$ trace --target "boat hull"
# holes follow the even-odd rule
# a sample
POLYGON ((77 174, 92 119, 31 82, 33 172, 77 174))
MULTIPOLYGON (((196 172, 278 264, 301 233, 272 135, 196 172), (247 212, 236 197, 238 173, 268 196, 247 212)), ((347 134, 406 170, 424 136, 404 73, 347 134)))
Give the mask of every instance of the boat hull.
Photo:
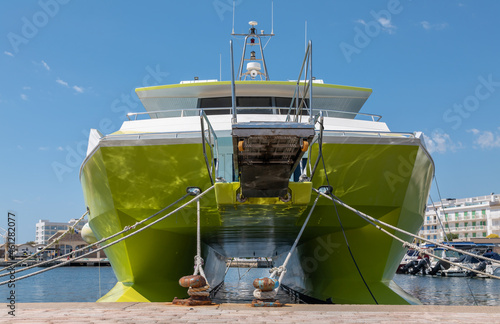
MULTIPOLYGON (((325 198, 320 198, 288 267, 284 282, 286 286, 319 301, 337 303, 357 303, 406 304, 415 302, 396 287, 392 278, 405 251, 401 244, 385 235, 355 214, 325 198)), ((182 142, 164 139, 153 142, 132 141, 98 146, 82 167, 81 179, 86 201, 91 211, 89 224, 98 239, 111 235, 151 215, 183 196, 187 187, 196 186, 204 190, 211 186, 199 139, 182 142)), ((363 212, 414 234, 423 222, 423 213, 433 173, 432 161, 419 141, 406 141, 399 144, 397 140, 370 139, 365 141, 324 137, 323 152, 325 167, 320 163, 312 180, 313 188, 330 184, 334 189, 334 194, 346 203, 363 212)), ((228 197, 217 197, 214 189, 201 199, 201 227, 206 273, 212 288, 223 281, 225 257, 252 256, 274 257, 277 265, 281 263, 296 237, 317 195, 310 191, 306 200, 283 202, 264 200, 231 203, 224 205, 216 203, 228 197)), ((196 239, 195 224, 196 210, 193 204, 141 233, 111 247, 106 252, 119 282, 101 301, 170 301, 175 297, 185 297, 187 292, 177 284, 178 278, 192 273, 196 239)), ((309 156, 314 163, 319 151, 318 144, 313 144, 309 156)), ((397 235, 403 239, 412 240, 404 235, 397 235)))

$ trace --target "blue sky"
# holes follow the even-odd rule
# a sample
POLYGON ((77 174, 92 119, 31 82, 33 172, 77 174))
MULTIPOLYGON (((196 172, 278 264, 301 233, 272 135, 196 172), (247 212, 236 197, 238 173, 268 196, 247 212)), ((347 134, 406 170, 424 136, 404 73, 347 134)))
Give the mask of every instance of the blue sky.
MULTIPOLYGON (((222 56, 222 79, 229 80, 229 44, 232 21, 232 0, 138 1, 57 0, 25 1, 6 0, 0 2, 0 109, 1 113, 0 206, 0 227, 7 228, 7 210, 17 212, 18 242, 34 240, 37 219, 61 221, 77 218, 84 212, 85 206, 79 180, 79 167, 84 158, 89 128, 98 128, 105 134, 117 130, 127 112, 144 111, 133 91, 136 87, 174 83, 197 76, 201 79, 219 79, 219 56, 222 56)), ((296 79, 303 57, 305 20, 308 27, 308 38, 313 40, 314 75, 328 83, 367 87, 374 90, 361 112, 381 114, 391 130, 405 132, 424 131, 436 165, 436 174, 442 196, 459 198, 500 192, 500 26, 497 22, 500 5, 498 1, 320 1, 274 0, 274 37, 266 48, 266 58, 271 80, 296 79)), ((271 3, 266 0, 236 0, 236 32, 247 32, 249 20, 258 20, 258 29, 271 30, 271 3)), ((240 54, 241 41, 235 43, 236 62, 240 54)), ((434 186, 430 194, 434 200, 439 200, 434 186)))

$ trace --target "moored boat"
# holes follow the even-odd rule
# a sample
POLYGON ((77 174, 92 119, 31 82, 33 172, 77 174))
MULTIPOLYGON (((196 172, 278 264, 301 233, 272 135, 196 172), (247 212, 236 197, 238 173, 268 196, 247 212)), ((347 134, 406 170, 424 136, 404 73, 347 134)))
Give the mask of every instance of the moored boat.
MULTIPOLYGON (((416 302, 391 281, 405 250, 400 243, 385 235, 349 210, 323 198, 316 201, 315 189, 327 187, 339 199, 358 210, 412 233, 420 228, 434 170, 433 162, 424 145, 421 133, 392 133, 378 115, 358 113, 373 90, 366 88, 328 84, 312 78, 312 45, 308 46, 302 70, 309 72, 295 81, 270 81, 261 40, 273 34, 258 33, 252 21, 250 31, 244 35, 244 47, 236 81, 200 80, 135 89, 147 112, 131 114, 118 132, 106 135, 91 129, 88 152, 80 173, 85 200, 90 210, 89 223, 94 235, 100 240, 135 224, 185 196, 187 188, 195 187, 208 192, 200 200, 202 254, 206 276, 211 287, 218 287, 224 280, 226 258, 235 257, 271 257, 276 265, 282 264, 309 213, 311 217, 288 266, 283 285, 313 301, 326 303, 403 304, 416 302)), ((178 285, 178 279, 192 271, 196 245, 196 205, 190 205, 150 228, 107 249, 106 253, 118 279, 118 284, 99 301, 169 301, 186 295, 186 289, 178 285)))

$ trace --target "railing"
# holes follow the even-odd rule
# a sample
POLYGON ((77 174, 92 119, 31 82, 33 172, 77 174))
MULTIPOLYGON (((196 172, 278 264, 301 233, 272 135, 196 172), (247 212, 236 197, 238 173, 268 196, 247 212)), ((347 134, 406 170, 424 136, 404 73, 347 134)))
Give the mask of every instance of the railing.
POLYGON ((212 185, 219 174, 219 159, 218 140, 215 132, 210 123, 207 116, 203 110, 200 113, 200 117, 201 129, 203 152, 208 172, 212 185), (208 145, 210 149, 210 155, 211 159, 208 158, 206 150, 206 145, 208 145), (205 130, 205 124, 206 123, 207 127, 205 130))
POLYGON ((461 231, 459 232, 467 231, 471 231, 484 230, 485 228, 484 224, 479 226, 464 226, 454 227, 450 227, 450 229, 452 232, 456 232, 461 231))
POLYGON ((383 137, 396 137, 415 138, 415 134, 411 133, 397 132, 388 132, 366 131, 334 131, 324 130, 324 135, 327 136, 352 136, 350 137, 357 136, 364 137, 368 136, 383 137))
MULTIPOLYGON (((191 117, 194 116, 199 116, 200 111, 203 110, 208 115, 222 115, 224 114, 231 115, 231 107, 216 107, 214 108, 188 108, 184 109, 162 110, 148 112, 128 113, 127 117, 129 121, 138 120, 138 117, 147 115, 151 118, 191 117), (222 110, 226 113, 221 113, 222 110), (162 116, 169 116, 167 117, 160 117, 162 116)), ((364 113, 325 109, 314 109, 314 113, 323 112, 323 116, 328 117, 339 117, 334 115, 341 115, 354 116, 353 120, 359 117, 363 118, 368 117, 371 121, 378 122, 383 117, 380 115, 364 113)), ((289 107, 237 107, 237 112, 244 114, 253 113, 248 111, 256 110, 256 113, 288 116, 287 115, 289 107)))
POLYGON ((297 79, 296 87, 289 109, 287 113, 287 117, 286 121, 292 120, 292 115, 294 115, 293 121, 297 123, 302 115, 302 108, 308 109, 306 111, 309 116, 309 122, 313 123, 312 117, 314 113, 312 107, 313 107, 312 80, 313 82, 312 63, 312 43, 313 42, 309 41, 299 75, 297 79), (300 83, 303 71, 305 74, 304 79, 304 84, 301 97, 300 90, 300 83), (306 106, 306 97, 309 96, 309 107, 306 106))

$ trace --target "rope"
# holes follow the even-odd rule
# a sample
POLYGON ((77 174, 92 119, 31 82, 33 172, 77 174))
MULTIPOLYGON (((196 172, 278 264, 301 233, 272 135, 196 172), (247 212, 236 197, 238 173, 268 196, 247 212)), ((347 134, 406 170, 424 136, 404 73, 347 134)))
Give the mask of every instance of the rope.
MULTIPOLYGON (((130 230, 131 229, 135 229, 135 227, 158 215, 179 202, 189 196, 191 195, 188 193, 183 196, 173 203, 152 215, 145 219, 137 223, 132 226, 125 226, 123 230, 112 235, 106 238, 104 238, 96 242, 74 251, 75 253, 78 252, 83 251, 90 248, 98 245, 101 243, 111 239, 130 230)), ((48 264, 53 262, 64 258, 72 253, 68 253, 54 258, 53 259, 41 262, 28 267, 25 267, 19 270, 16 270, 16 274, 17 273, 24 271, 43 265, 48 264)), ((0 274, 0 278, 9 274, 7 273, 3 273, 5 274, 0 274)), ((96 252, 99 250, 95 250, 91 252, 96 252)), ((80 257, 73 259, 76 260, 80 258, 80 257)))
MULTIPOLYGON (((500 277, 482 272, 451 261, 445 259, 431 253, 423 249, 415 244, 407 242, 384 229, 377 225, 373 223, 373 221, 405 234, 412 236, 412 237, 421 239, 428 242, 432 242, 432 241, 425 239, 413 234, 376 219, 357 210, 344 203, 336 197, 334 198, 324 194, 317 190, 313 188, 313 190, 319 192, 323 196, 335 201, 339 204, 348 209, 354 212, 359 216, 366 220, 369 223, 386 234, 399 241, 403 243, 403 246, 417 250, 418 252, 426 254, 440 260, 456 266, 462 268, 466 269, 479 274, 483 274, 496 279, 500 279, 500 277)), ((458 252, 478 258, 497 263, 500 263, 499 261, 478 255, 473 254, 468 252, 459 250, 445 245, 433 242, 433 243, 437 245, 448 249, 454 251, 458 252)))
POLYGON ((207 297, 211 294, 207 291, 210 287, 203 269, 203 260, 201 257, 201 218, 200 197, 196 197, 197 205, 197 253, 195 257, 195 269, 193 275, 197 275, 198 273, 204 278, 207 283, 204 287, 195 288, 189 287, 188 291, 188 295, 193 296, 207 297))
MULTIPOLYGON (((270 269, 271 274, 270 277, 272 279, 277 275, 279 275, 278 283, 278 287, 271 291, 272 297, 267 297, 264 299, 270 299, 275 297, 279 290, 281 283, 286 272, 286 267, 293 253, 310 218, 315 208, 320 195, 318 194, 317 198, 316 198, 310 211, 300 230, 298 235, 289 252, 283 264, 279 267, 270 269)), ((259 299, 256 294, 262 293, 261 289, 254 289, 254 296, 259 299)))
MULTIPOLYGON (((77 260, 89 255, 94 252, 100 251, 111 246, 116 244, 132 236, 137 234, 150 227, 158 223, 163 220, 197 200, 197 199, 193 199, 188 202, 177 208, 173 211, 151 223, 141 228, 136 231, 125 236, 100 248, 81 255, 73 259, 73 260, 77 260)), ((0 282, 0 286, 12 282, 18 281, 50 270, 58 267, 63 266, 71 262, 72 260, 68 260, 61 263, 27 275, 17 278, 8 281, 0 282)), ((209 188, 197 196, 198 199, 200 198, 214 188, 214 185, 209 188)), ((120 232, 113 235, 106 239, 101 240, 100 242, 107 240, 120 234, 126 230, 120 232)), ((153 215, 148 218, 150 218, 160 213, 167 208, 166 206, 162 211, 158 212, 153 215)), ((75 251, 75 252, 80 251, 88 247, 88 246, 81 249, 75 251)), ((97 242, 92 245, 98 244, 97 242)), ((25 268, 21 270, 27 270, 25 268)), ((144 222, 142 221, 137 224, 144 222)), ((54 260, 49 260, 50 262, 54 260)), ((21 271, 15 271, 20 272, 21 271)))
POLYGON ((202 287, 196 288, 189 287, 188 290, 188 295, 193 296, 200 296, 207 297, 211 294, 207 291, 210 287, 208 284, 202 287))
MULTIPOLYGON (((31 255, 14 264, 9 266, 2 269, 0 269, 0 273, 10 268, 13 268, 34 257, 42 253, 49 248, 54 245, 58 243, 58 241, 68 234, 68 233, 73 231, 75 226, 87 215, 91 212, 89 210, 87 207, 87 211, 71 226, 56 240, 34 254, 31 255)), ((6 274, 0 274, 0 277, 2 277, 10 274, 8 273, 4 273, 6 274)), ((22 271, 23 270, 19 270, 15 273, 22 271)), ((29 267, 32 268, 33 266, 29 267)), ((35 265, 36 266, 39 264, 35 265)), ((23 269, 26 270, 28 269, 23 269)))
MULTIPOLYGON (((480 255, 478 255, 461 250, 451 247, 453 246, 446 245, 432 241, 406 231, 398 228, 389 224, 374 218, 362 212, 357 210, 341 201, 338 197, 334 196, 334 198, 327 195, 320 194, 330 199, 333 199, 342 206, 354 212, 359 216, 363 218, 373 225, 378 226, 367 220, 369 220, 381 224, 389 228, 410 236, 414 238, 434 244, 437 246, 445 248, 449 250, 457 252, 474 257, 495 263, 500 264, 500 260, 491 259, 480 255)), ((416 245, 409 243, 405 241, 405 243, 411 244, 411 246, 417 247, 416 245)), ((319 192, 314 187, 313 190, 319 192)))

